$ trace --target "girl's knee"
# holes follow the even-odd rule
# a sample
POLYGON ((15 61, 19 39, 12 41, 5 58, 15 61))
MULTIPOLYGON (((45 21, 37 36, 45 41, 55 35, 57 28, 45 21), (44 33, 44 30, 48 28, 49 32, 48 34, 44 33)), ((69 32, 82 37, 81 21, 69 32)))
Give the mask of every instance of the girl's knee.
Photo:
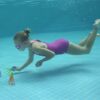
POLYGON ((89 54, 91 51, 91 49, 89 48, 85 48, 85 54, 89 54))

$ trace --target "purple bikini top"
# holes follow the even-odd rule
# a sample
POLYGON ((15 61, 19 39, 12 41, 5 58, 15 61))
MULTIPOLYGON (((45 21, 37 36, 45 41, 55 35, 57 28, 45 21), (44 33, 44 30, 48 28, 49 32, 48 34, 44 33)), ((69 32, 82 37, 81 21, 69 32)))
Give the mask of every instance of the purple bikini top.
MULTIPOLYGON (((19 43, 17 46, 16 44, 16 48, 19 49, 22 47, 19 43)), ((40 40, 33 40, 30 42, 35 42, 40 40)))

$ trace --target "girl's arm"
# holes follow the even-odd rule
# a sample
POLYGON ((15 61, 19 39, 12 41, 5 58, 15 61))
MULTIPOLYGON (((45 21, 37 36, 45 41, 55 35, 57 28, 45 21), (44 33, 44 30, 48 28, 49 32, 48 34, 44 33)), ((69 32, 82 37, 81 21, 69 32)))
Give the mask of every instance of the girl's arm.
POLYGON ((30 64, 32 63, 34 55, 31 49, 29 49, 29 57, 27 61, 19 68, 16 69, 19 71, 20 71, 26 67, 30 64))
POLYGON ((45 56, 45 57, 36 63, 36 65, 37 67, 42 65, 43 62, 49 60, 55 56, 55 53, 53 51, 46 49, 48 48, 43 48, 39 46, 35 46, 37 47, 34 47, 34 50, 38 52, 43 56, 45 56))

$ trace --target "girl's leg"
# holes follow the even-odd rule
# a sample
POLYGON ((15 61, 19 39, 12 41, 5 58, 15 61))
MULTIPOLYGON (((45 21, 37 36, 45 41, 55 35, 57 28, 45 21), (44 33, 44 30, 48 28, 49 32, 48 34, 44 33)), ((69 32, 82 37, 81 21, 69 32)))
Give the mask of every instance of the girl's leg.
MULTIPOLYGON (((87 42, 87 41, 89 38, 91 34, 91 32, 85 39, 81 40, 79 44, 80 46, 84 46, 87 42)), ((98 34, 97 35, 98 37, 98 34)))
MULTIPOLYGON (((87 37, 80 42, 79 44, 80 46, 84 46, 90 38, 91 34, 91 33, 87 36, 89 37, 87 37)), ((100 19, 96 19, 94 24, 94 28, 96 26, 98 28, 100 28, 100 19)), ((98 34, 97 32, 96 36, 100 36, 99 32, 98 34)))
MULTIPOLYGON (((98 25, 94 25, 93 30, 87 38, 85 42, 84 40, 84 45, 85 46, 72 43, 69 43, 69 48, 67 53, 77 55, 84 54, 88 54, 90 52, 94 42, 97 34, 97 29, 98 31, 97 26, 98 25)), ((100 25, 100 22, 99 23, 100 25)))
MULTIPOLYGON (((79 44, 80 46, 84 46, 87 42, 87 41, 89 38, 91 34, 91 33, 88 35, 89 36, 82 40, 81 41, 79 44)), ((100 33, 96 33, 98 34, 96 36, 100 37, 100 33)))
POLYGON ((89 51, 85 46, 81 46, 77 44, 75 44, 71 42, 69 43, 69 47, 67 51, 68 54, 77 55, 88 54, 89 52, 89 51))
POLYGON ((84 46, 87 40, 88 39, 84 39, 80 41, 82 42, 79 43, 80 46, 84 46))
POLYGON ((98 29, 96 25, 94 25, 93 30, 90 34, 87 40, 87 41, 84 46, 90 51, 91 51, 93 45, 96 38, 97 33, 98 29))

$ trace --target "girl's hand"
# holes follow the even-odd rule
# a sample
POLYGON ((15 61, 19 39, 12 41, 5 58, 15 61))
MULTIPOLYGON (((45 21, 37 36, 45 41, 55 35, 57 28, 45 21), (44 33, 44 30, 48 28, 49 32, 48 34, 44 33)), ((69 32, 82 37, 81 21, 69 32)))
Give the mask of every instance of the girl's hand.
POLYGON ((21 71, 21 68, 19 68, 15 66, 14 66, 10 69, 13 71, 21 71))
POLYGON ((16 68, 16 71, 21 71, 21 68, 16 68))
POLYGON ((36 63, 36 67, 40 67, 42 65, 43 61, 39 60, 41 61, 39 61, 36 63))

